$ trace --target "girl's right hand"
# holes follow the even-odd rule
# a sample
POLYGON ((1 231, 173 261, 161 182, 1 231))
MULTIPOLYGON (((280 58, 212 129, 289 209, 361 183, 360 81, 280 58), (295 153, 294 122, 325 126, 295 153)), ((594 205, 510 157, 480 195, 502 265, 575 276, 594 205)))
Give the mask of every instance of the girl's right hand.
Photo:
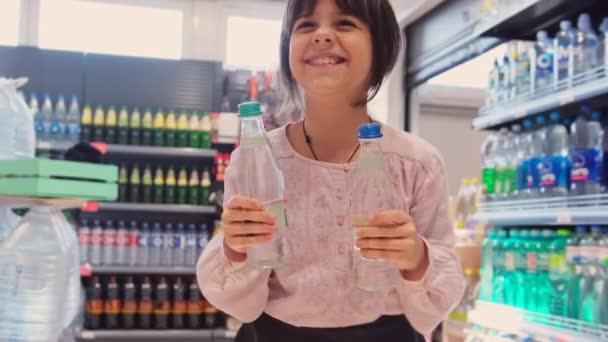
POLYGON ((241 261, 245 259, 248 247, 258 245, 267 242, 271 240, 274 232, 278 230, 276 219, 272 214, 264 210, 262 203, 254 199, 236 195, 227 204, 222 215, 222 225, 224 233, 224 244, 231 250, 227 252, 227 256, 231 259, 237 259, 241 261), (232 252, 237 254, 230 258, 232 252))

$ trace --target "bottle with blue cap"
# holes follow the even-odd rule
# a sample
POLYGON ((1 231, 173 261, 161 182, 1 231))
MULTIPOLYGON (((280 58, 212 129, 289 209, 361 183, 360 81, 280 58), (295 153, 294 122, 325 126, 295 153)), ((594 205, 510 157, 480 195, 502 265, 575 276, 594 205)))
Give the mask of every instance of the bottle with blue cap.
MULTIPOLYGON (((355 228, 368 225, 368 217, 382 210, 401 209, 396 195, 393 191, 394 187, 389 175, 380 143, 383 136, 380 125, 375 123, 361 125, 359 129, 360 154, 353 181, 352 200, 352 223, 355 228)), ((354 269, 356 286, 364 290, 374 292, 383 292, 391 290, 395 285, 399 275, 399 271, 397 267, 387 261, 363 257, 355 245, 354 269)))
POLYGON ((578 29, 573 47, 574 49, 574 77, 585 74, 585 78, 589 76, 585 73, 599 66, 598 59, 598 51, 599 43, 598 38, 593 29, 591 19, 588 13, 582 13, 578 19, 578 29))
POLYGON ((40 114, 41 130, 37 133, 41 133, 37 137, 40 142, 50 142, 51 136, 51 124, 53 117, 53 109, 51 97, 50 93, 45 93, 43 97, 43 102, 40 114))
POLYGON ((555 38, 555 54, 557 55, 556 62, 557 60, 556 73, 557 81, 561 86, 561 82, 568 80, 571 76, 571 68, 572 48, 574 41, 576 38, 576 29, 574 29, 571 22, 567 20, 565 20, 560 23, 560 29, 555 38))
POLYGON ((57 142, 65 141, 66 135, 65 136, 66 128, 66 122, 67 112, 66 107, 65 100, 62 94, 59 94, 55 109, 52 116, 50 129, 51 139, 52 141, 57 142))
POLYGON ((534 46, 534 60, 535 66, 534 68, 535 94, 539 93, 544 94, 553 86, 554 75, 553 74, 553 68, 554 58, 553 43, 545 30, 537 32, 537 41, 534 46))
POLYGON ((236 193, 262 202, 265 209, 276 217, 278 229, 270 241, 254 246, 249 247, 247 253, 247 263, 253 267, 261 269, 274 269, 288 264, 291 257, 291 246, 286 236, 287 222, 286 214, 284 177, 273 154, 266 133, 262 119, 262 112, 259 102, 247 102, 239 105, 240 127, 241 134, 240 139, 239 156, 244 172, 239 173, 240 177, 236 181, 236 193))
POLYGON ((570 165, 568 156, 569 146, 569 137, 566 128, 560 123, 561 117, 560 112, 552 112, 550 115, 550 124, 546 127, 545 138, 545 157, 539 169, 540 177, 540 193, 541 197, 555 197, 564 196, 568 195, 569 185, 570 165))
POLYGON ((603 131, 600 122, 602 116, 600 111, 592 111, 590 106, 584 104, 581 108, 581 113, 571 126, 571 145, 570 150, 571 172, 571 186, 570 193, 574 195, 585 195, 598 194, 602 191, 601 178, 603 152, 602 147, 603 131))

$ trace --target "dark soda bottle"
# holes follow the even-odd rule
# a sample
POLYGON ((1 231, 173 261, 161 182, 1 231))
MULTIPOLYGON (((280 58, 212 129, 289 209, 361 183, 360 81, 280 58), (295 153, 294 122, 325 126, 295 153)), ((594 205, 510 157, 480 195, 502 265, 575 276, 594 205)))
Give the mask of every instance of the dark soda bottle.
POLYGON ((105 134, 105 122, 106 124, 105 114, 102 106, 97 106, 94 116, 93 123, 93 127, 92 142, 103 142, 105 134))
POLYGON ((134 166, 131 171, 130 184, 130 194, 129 201, 135 203, 140 202, 141 198, 141 180, 140 171, 138 165, 134 165, 134 166))
POLYGON ((80 142, 90 142, 93 134, 93 113, 90 105, 86 104, 84 107, 81 118, 81 133, 80 142))
POLYGON ((154 191, 153 202, 159 204, 164 203, 165 185, 165 183, 163 171, 161 167, 157 167, 156 172, 155 170, 154 185, 154 191))
POLYGON ((200 203, 200 186, 199 175, 198 171, 194 169, 193 171, 192 169, 191 175, 189 180, 188 193, 188 200, 189 204, 194 205, 199 205, 200 203))
POLYGON ((165 116, 161 109, 158 110, 154 117, 154 126, 153 142, 154 146, 165 146, 165 135, 166 131, 165 120, 165 116))
POLYGON ((209 199, 211 191, 211 184, 212 186, 211 180, 210 173, 208 169, 205 169, 202 176, 200 192, 200 204, 203 205, 208 205, 209 203, 209 199))
POLYGON ((184 111, 182 111, 178 118, 177 125, 177 143, 178 147, 188 147, 189 143, 189 122, 187 113, 184 111))
POLYGON ((151 110, 148 108, 143 115, 142 126, 141 144, 145 146, 151 146, 153 141, 153 132, 154 122, 151 110))
POLYGON ((161 276, 159 281, 155 288, 154 313, 154 327, 157 329, 168 329, 168 319, 170 311, 169 290, 165 277, 161 276))
POLYGON ((175 113, 172 109, 168 114, 165 121, 165 145, 169 147, 177 147, 177 122, 175 113))
POLYGON ((117 114, 115 109, 112 105, 107 112, 106 121, 106 128, 105 137, 104 141, 109 144, 115 144, 117 139, 117 114))
POLYGON ((125 164, 122 164, 120 169, 119 178, 119 194, 118 201, 121 202, 127 202, 128 200, 128 172, 127 168, 125 164))
POLYGON ((89 283, 89 285, 86 290, 86 302, 85 325, 87 329, 98 329, 102 328, 102 316, 104 309, 104 302, 102 298, 102 287, 99 276, 94 276, 89 283))
POLYGON ((170 204, 174 204, 177 202, 176 193, 176 185, 177 185, 175 172, 172 166, 171 166, 167 172, 166 178, 165 181, 165 203, 170 204))
POLYGON ((191 148, 200 148, 201 144, 201 135, 199 129, 199 117, 197 112, 193 112, 190 117, 189 122, 188 131, 189 137, 189 141, 188 146, 191 148))
POLYGON ((142 182, 142 202, 145 203, 152 203, 153 194, 152 193, 153 189, 153 185, 152 172, 149 165, 146 165, 145 169, 144 170, 142 182))
POLYGON ((135 319, 137 311, 136 290, 134 282, 132 276, 129 276, 124 284, 123 289, 122 324, 125 329, 135 329, 135 319))
POLYGON ((145 276, 140 286, 140 298, 138 303, 137 310, 139 325, 138 323, 139 328, 144 329, 148 329, 152 327, 152 317, 153 309, 152 292, 152 288, 149 277, 145 276))
POLYGON ((219 311, 212 305, 208 302, 209 301, 204 300, 204 319, 205 327, 209 329, 217 328, 218 324, 218 315, 219 311))
POLYGON ((193 279, 189 286, 189 293, 187 307, 187 323, 189 329, 198 329, 202 327, 201 320, 201 316, 203 312, 203 300, 202 295, 198 286, 196 279, 193 279))
POLYGON ((128 144, 129 140, 129 113, 124 105, 119 112, 118 127, 118 136, 117 140, 118 144, 122 144, 124 145, 128 144))
POLYGON ((141 114, 138 108, 134 108, 130 116, 129 127, 129 145, 141 145, 141 126, 142 128, 141 114))
POLYGON ((106 286, 106 290, 105 311, 105 329, 115 329, 119 328, 119 318, 121 307, 121 303, 119 297, 119 289, 117 281, 115 276, 111 276, 106 286))
POLYGON ((177 184, 177 203, 180 204, 187 204, 188 200, 188 177, 186 169, 182 167, 179 172, 179 174, 177 184))
POLYGON ((175 329, 184 329, 185 325, 184 318, 186 311, 185 290, 185 286, 181 278, 182 277, 177 277, 173 286, 173 294, 172 317, 172 327, 175 329))

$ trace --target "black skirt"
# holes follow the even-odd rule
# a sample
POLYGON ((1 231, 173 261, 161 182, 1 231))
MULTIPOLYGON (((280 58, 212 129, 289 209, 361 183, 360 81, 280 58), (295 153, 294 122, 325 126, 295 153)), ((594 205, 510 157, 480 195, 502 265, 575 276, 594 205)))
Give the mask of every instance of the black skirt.
POLYGON ((371 323, 343 328, 316 328, 296 327, 276 319, 264 313, 261 317, 252 323, 243 325, 236 337, 235 342, 411 342, 425 342, 424 336, 415 331, 404 315, 394 316, 383 316, 371 323))

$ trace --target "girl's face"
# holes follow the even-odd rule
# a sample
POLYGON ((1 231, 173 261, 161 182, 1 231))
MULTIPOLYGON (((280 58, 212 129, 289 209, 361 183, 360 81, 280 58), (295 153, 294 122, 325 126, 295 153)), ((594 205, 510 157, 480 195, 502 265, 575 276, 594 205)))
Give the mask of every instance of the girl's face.
POLYGON ((311 15, 297 20, 294 25, 291 35, 289 61, 291 71, 298 84, 308 94, 326 95, 337 94, 358 99, 367 95, 368 85, 368 77, 372 64, 372 47, 371 36, 368 26, 356 18, 342 13, 333 0, 319 0, 311 15))

